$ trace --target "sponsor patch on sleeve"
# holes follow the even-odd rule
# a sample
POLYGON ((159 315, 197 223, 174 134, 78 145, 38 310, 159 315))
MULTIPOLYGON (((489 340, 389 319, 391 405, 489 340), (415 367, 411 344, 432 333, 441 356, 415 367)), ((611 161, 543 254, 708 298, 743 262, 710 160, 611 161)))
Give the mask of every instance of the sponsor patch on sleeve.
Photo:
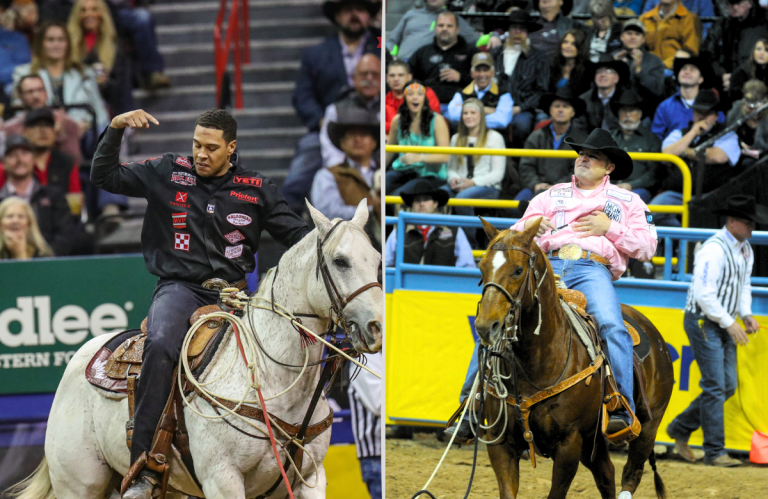
POLYGON ((623 192, 612 189, 608 189, 606 192, 606 195, 626 202, 632 202, 632 194, 628 192, 623 192))
POLYGON ((175 163, 186 168, 191 169, 192 169, 192 164, 188 158, 186 157, 180 156, 175 159, 175 163))
POLYGON ((646 221, 647 222, 650 234, 655 238, 657 238, 657 234, 653 216, 652 212, 648 211, 644 211, 645 215, 646 221))
POLYGON ((573 195, 573 188, 560 188, 556 189, 552 188, 554 189, 550 189, 550 196, 554 198, 556 197, 565 198, 571 198, 573 195))

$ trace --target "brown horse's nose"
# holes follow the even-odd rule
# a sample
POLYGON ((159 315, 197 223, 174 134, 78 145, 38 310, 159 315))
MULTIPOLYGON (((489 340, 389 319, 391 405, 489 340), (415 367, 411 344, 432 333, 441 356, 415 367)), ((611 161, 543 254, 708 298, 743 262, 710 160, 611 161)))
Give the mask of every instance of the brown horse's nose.
POLYGON ((497 337, 500 331, 501 327, 501 322, 498 320, 492 322, 480 321, 476 321, 475 324, 476 331, 485 344, 491 343, 491 338, 497 337))

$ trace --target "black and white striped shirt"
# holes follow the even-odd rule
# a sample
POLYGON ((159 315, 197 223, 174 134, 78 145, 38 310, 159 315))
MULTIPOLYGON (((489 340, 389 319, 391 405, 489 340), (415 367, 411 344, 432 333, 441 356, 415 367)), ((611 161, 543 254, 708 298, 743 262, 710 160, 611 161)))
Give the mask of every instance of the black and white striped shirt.
POLYGON ((705 315, 725 329, 733 324, 737 315, 743 317, 751 315, 751 291, 750 278, 754 261, 754 254, 748 241, 739 242, 725 227, 705 242, 695 256, 693 278, 689 291, 685 310, 699 315, 705 315))
MULTIPOLYGON (((350 384, 348 391, 353 431, 357 449, 357 458, 381 457, 381 449, 382 431, 381 424, 382 380, 372 375, 363 369, 350 384)), ((367 366, 375 372, 383 375, 383 357, 381 353, 367 355, 367 366)))

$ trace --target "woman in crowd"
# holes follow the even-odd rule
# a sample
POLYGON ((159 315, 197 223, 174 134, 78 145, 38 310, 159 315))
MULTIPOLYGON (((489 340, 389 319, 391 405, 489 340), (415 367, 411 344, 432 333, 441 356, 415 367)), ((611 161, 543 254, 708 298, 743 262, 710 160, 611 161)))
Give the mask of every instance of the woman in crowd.
POLYGON ((768 81, 768 39, 759 39, 755 44, 750 57, 748 61, 734 70, 731 76, 729 88, 724 89, 729 92, 730 101, 735 102, 741 99, 744 93, 743 88, 748 80, 759 80, 763 82, 768 81))
MULTIPOLYGON (((768 152, 768 111, 764 111, 746 121, 736 130, 741 148, 741 156, 740 161, 746 168, 768 152)), ((739 120, 766 104, 768 100, 768 89, 763 81, 754 79, 746 82, 743 87, 743 98, 735 102, 727 116, 726 125, 731 126, 739 120)))
POLYGON ((575 95, 580 95, 588 91, 591 87, 591 83, 588 77, 588 48, 585 35, 581 30, 571 29, 566 32, 561 39, 559 45, 560 49, 557 55, 553 60, 550 70, 549 92, 554 93, 561 88, 569 86, 575 95))
MULTIPOLYGON (((405 85, 405 98, 397 115, 392 119, 388 141, 388 145, 430 146, 447 147, 449 143, 449 129, 445 119, 425 105, 426 95, 426 87, 418 81, 412 81, 405 85)), ((392 169, 386 173, 385 179, 387 195, 399 195, 400 191, 407 188, 419 178, 427 179, 435 188, 444 185, 446 181, 446 164, 449 158, 448 154, 434 154, 406 153, 401 155, 387 154, 387 163, 392 169)))
MULTIPOLYGON (((448 183, 444 188, 454 197, 465 199, 494 199, 498 198, 506 168, 506 157, 502 156, 451 155, 448 165, 447 177, 448 183)), ((486 127, 484 106, 481 101, 473 97, 463 102, 461 119, 458 125, 458 133, 452 136, 450 143, 451 147, 471 147, 501 149, 505 148, 504 138, 497 132, 486 127)), ((455 207, 454 211, 459 215, 474 216, 474 209, 470 207, 455 207)))
POLYGON ((53 256, 53 252, 43 237, 38 226, 33 210, 27 202, 17 197, 9 197, 0 203, 0 259, 13 259, 24 260, 37 257, 53 256))
MULTIPOLYGON (((109 116, 105 105, 100 95, 96 79, 92 70, 82 65, 73 55, 72 44, 66 27, 63 23, 53 21, 42 24, 35 38, 32 51, 32 62, 17 67, 13 73, 14 89, 22 77, 28 74, 38 74, 42 78, 48 93, 48 105, 55 107, 79 104, 90 104, 95 112, 97 130, 103 130, 109 123, 109 116)), ((90 130, 93 123, 92 115, 84 109, 71 109, 67 113, 79 123, 83 131, 90 130)), ((19 105, 20 101, 14 103, 19 105)))
POLYGON ((92 70, 104 98, 109 104, 114 114, 121 114, 133 109, 131 93, 131 79, 127 60, 121 52, 119 41, 111 14, 104 0, 77 0, 72 9, 67 26, 72 42, 73 58, 92 70))
POLYGON ((590 0, 590 12, 593 24, 587 33, 586 39, 589 50, 589 58, 592 63, 598 63, 602 54, 610 54, 622 47, 620 38, 622 30, 622 24, 617 21, 612 0, 590 0))

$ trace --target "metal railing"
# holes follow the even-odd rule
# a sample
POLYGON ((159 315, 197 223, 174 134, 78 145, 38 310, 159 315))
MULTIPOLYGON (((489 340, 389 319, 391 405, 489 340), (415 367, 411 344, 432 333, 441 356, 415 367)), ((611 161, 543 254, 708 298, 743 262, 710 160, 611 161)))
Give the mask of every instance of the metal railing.
POLYGON ((230 9, 225 40, 222 45, 222 36, 223 22, 227 6, 227 0, 221 0, 214 29, 215 70, 216 84, 216 104, 220 109, 224 105, 222 88, 230 51, 230 44, 234 39, 234 71, 235 109, 243 109, 242 78, 242 63, 250 64, 249 5, 247 0, 231 0, 230 9))
MULTIPOLYGON (((452 155, 486 155, 499 156, 574 159, 579 155, 574 151, 535 150, 531 149, 495 149, 466 147, 462 148, 454 147, 435 147, 387 145, 384 150, 389 153, 447 154, 452 155)), ((634 160, 641 161, 666 162, 673 163, 680 169, 683 179, 682 206, 664 205, 652 205, 648 208, 653 212, 682 214, 682 227, 689 227, 689 215, 688 204, 691 198, 692 186, 691 174, 687 164, 680 157, 669 154, 657 153, 642 153, 630 152, 629 156, 634 160)), ((463 206, 509 208, 518 206, 519 201, 503 200, 465 199, 461 200, 452 199, 448 201, 448 206, 463 206)), ((387 204, 402 204, 401 197, 386 196, 385 200, 387 204)))
MULTIPOLYGON (((688 243, 703 241, 715 234, 720 229, 686 229, 666 227, 657 227, 657 234, 660 241, 664 240, 663 280, 687 283, 692 280, 692 273, 686 273, 687 264, 688 243), (679 258, 673 258, 673 241, 679 241, 679 258)), ((386 225, 396 225, 398 234, 403 235, 407 224, 421 224, 454 226, 480 228, 482 224, 477 217, 412 213, 401 211, 397 217, 385 217, 386 225)), ((394 271, 395 287, 402 287, 403 272, 413 272, 443 274, 447 271, 446 267, 440 266, 404 263, 404 237, 398 236, 397 240, 394 271)), ((484 217, 485 220, 501 230, 507 229, 520 219, 484 217)), ((768 245, 768 231, 755 231, 749 240, 751 245, 768 245)), ((450 274, 466 276, 480 276, 480 270, 469 268, 450 268, 450 274)), ((768 277, 751 277, 751 285, 768 286, 768 277)), ((386 272, 391 276, 393 268, 388 266, 386 272)), ((485 252, 480 250, 481 256, 485 252)), ((768 294, 767 288, 764 293, 768 294)))

